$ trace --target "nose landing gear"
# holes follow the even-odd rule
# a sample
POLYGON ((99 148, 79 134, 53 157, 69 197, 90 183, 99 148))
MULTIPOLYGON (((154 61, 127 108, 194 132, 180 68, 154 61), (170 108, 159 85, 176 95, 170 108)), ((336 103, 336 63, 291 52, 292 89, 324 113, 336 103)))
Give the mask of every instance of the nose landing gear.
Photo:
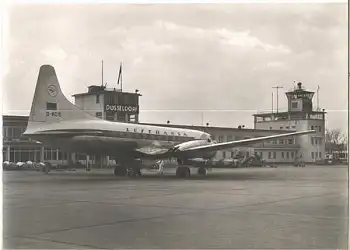
POLYGON ((141 176, 141 168, 139 162, 135 161, 128 161, 126 162, 122 162, 121 165, 115 167, 114 170, 114 175, 117 176, 125 176, 132 177, 141 176))
POLYGON ((206 176, 207 174, 207 169, 204 167, 200 167, 199 166, 198 171, 197 173, 202 176, 206 176))

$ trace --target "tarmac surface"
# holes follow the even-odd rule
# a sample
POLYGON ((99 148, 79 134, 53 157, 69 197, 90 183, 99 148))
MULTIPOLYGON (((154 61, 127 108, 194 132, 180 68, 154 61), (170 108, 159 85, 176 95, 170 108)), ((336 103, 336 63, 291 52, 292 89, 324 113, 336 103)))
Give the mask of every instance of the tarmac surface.
POLYGON ((253 248, 304 249, 313 248, 322 249, 347 249, 348 201, 348 171, 347 166, 308 166, 304 168, 285 167, 273 168, 260 168, 225 170, 215 170, 206 177, 193 176, 189 179, 178 179, 168 170, 163 178, 151 172, 141 178, 133 179, 114 177, 111 170, 100 170, 68 172, 51 172, 47 175, 41 172, 27 171, 3 171, 4 206, 3 213, 4 248, 52 249, 111 248, 169 248, 173 249, 216 248, 230 248, 249 249, 253 248))

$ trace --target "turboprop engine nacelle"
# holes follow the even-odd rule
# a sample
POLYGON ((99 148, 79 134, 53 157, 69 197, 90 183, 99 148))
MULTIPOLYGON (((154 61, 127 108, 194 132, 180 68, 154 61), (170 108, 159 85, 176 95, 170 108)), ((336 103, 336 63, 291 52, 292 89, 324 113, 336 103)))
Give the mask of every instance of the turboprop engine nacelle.
POLYGON ((195 147, 200 146, 211 144, 213 143, 206 141, 208 140, 193 140, 195 141, 191 141, 185 142, 180 144, 175 147, 176 148, 175 151, 184 151, 191 148, 195 147))
MULTIPOLYGON (((214 142, 206 140, 193 140, 195 141, 190 141, 182 143, 176 146, 173 150, 174 152, 178 152, 180 153, 187 150, 188 149, 200 146, 212 144, 216 143, 214 140, 214 142)), ((187 152, 179 158, 177 162, 182 161, 180 158, 185 159, 189 159, 198 157, 201 158, 205 158, 209 159, 215 156, 216 152, 217 151, 212 151, 214 152, 196 152, 198 153, 187 152)))

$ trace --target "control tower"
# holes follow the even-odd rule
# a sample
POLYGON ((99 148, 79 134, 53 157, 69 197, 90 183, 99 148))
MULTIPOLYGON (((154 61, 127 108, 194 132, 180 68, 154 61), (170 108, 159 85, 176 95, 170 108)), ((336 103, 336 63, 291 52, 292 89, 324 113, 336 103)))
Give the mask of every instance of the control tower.
POLYGON ((324 161, 325 155, 325 111, 315 110, 313 107, 313 102, 314 92, 305 90, 300 81, 292 92, 290 91, 285 93, 288 100, 288 110, 283 112, 273 112, 257 114, 254 114, 254 129, 267 129, 274 130, 278 129, 283 130, 301 131, 306 130, 316 130, 316 133, 302 136, 295 138, 300 146, 295 155, 305 162, 309 163, 319 161, 324 161))
POLYGON ((85 111, 99 118, 111 121, 122 122, 126 122, 139 123, 139 96, 141 96, 136 90, 135 93, 123 92, 121 90, 113 89, 109 89, 103 86, 92 85, 88 87, 88 92, 84 93, 74 94, 75 100, 75 105, 76 105, 85 111))

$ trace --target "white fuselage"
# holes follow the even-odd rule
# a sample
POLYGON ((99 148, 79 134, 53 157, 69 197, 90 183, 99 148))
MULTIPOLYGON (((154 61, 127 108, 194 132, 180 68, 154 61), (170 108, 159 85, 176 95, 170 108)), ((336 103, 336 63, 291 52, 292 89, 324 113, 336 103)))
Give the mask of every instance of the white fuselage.
POLYGON ((169 149, 180 144, 182 148, 189 146, 209 144, 211 142, 209 134, 202 131, 156 126, 128 123, 124 123, 112 122, 98 119, 100 120, 86 120, 64 121, 56 123, 32 123, 25 132, 24 135, 41 142, 45 145, 64 149, 91 153, 111 154, 115 155, 117 151, 121 154, 126 151, 135 150, 142 152, 150 152, 153 150, 160 150, 169 149))

